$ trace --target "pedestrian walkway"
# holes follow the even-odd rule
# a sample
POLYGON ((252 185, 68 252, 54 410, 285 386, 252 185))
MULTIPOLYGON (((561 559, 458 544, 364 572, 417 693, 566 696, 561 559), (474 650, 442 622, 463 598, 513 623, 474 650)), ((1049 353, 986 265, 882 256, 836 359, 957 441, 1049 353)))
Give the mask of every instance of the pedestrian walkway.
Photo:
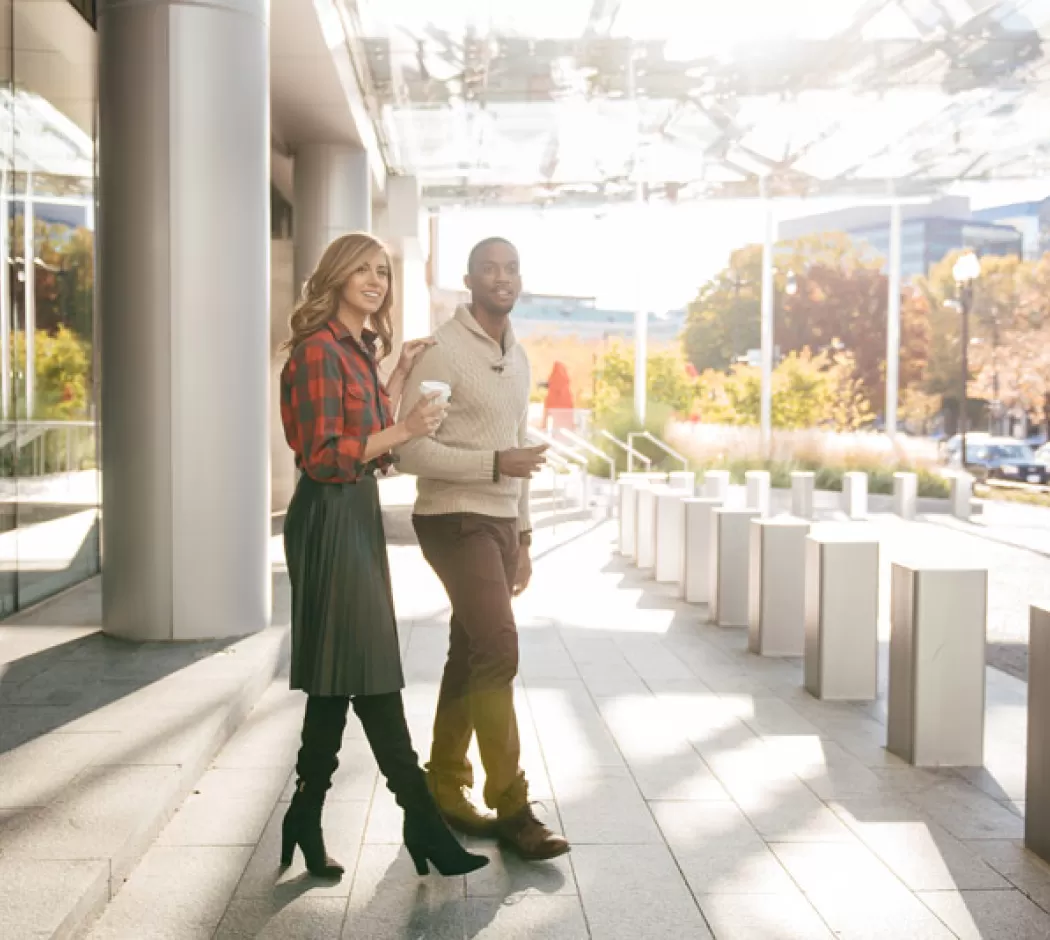
MULTIPOLYGON (((522 658, 518 698, 524 763, 539 811, 574 842, 571 855, 549 863, 523 864, 488 843, 471 843, 494 860, 487 869, 462 879, 417 878, 399 840, 399 813, 378 777, 360 729, 351 722, 326 817, 329 850, 349 868, 339 885, 318 883, 297 864, 284 874, 278 870, 278 830, 289 791, 304 698, 275 681, 89 934, 90 940, 207 940, 310 938, 505 940, 517 938, 654 940, 715 937, 721 940, 1039 938, 1050 936, 1050 868, 1022 849, 1025 685, 995 669, 988 670, 988 769, 933 772, 912 768, 885 751, 884 705, 820 704, 801 691, 801 663, 747 655, 744 632, 705 626, 703 609, 681 605, 672 590, 645 580, 614 555, 615 526, 575 524, 546 555, 540 546, 534 585, 519 603, 522 658)), ((446 599, 414 545, 391 546, 408 686, 406 701, 417 746, 425 753, 446 643, 446 599)), ((912 549, 947 551, 957 536, 924 524, 893 536, 892 523, 875 521, 888 532, 887 554, 912 549)))

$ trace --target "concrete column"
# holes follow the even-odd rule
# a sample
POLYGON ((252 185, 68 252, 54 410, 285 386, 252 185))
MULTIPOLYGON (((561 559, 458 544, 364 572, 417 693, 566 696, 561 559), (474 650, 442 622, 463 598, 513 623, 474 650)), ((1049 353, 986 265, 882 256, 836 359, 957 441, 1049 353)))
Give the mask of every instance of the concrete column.
POLYGON ((901 518, 907 520, 914 520, 917 513, 917 503, 918 479, 916 473, 904 472, 896 472, 894 476, 894 512, 901 518))
POLYGON ((801 519, 812 520, 814 513, 815 474, 811 472, 792 472, 791 477, 791 483, 792 515, 801 519))
POLYGON ((868 517, 868 479, 867 474, 860 472, 846 472, 843 477, 843 510, 850 519, 856 521, 863 520, 868 517))
POLYGON ((705 498, 718 500, 723 503, 728 502, 730 489, 730 473, 726 471, 707 471, 704 476, 703 494, 705 498))
POLYGON ((101 0, 98 7, 100 140, 99 289, 101 311, 103 511, 104 544, 103 621, 107 633, 136 640, 180 640, 248 634, 268 625, 270 613, 270 439, 269 435, 270 149, 267 4, 259 0, 216 0, 208 5, 172 0, 101 0))
POLYGON ((869 537, 859 537, 844 526, 841 531, 826 531, 808 536, 806 547, 806 577, 804 667, 805 688, 818 699, 846 701, 870 701, 875 699, 877 690, 879 570, 879 542, 869 537))
POLYGON ((429 251, 430 226, 422 211, 419 182, 414 176, 389 177, 387 182, 385 207, 375 220, 376 234, 387 243, 394 257, 396 294, 394 312, 395 346, 406 340, 420 338, 430 333, 430 296, 426 270, 429 251))
POLYGON ((1050 862, 1050 609, 1032 606, 1030 613, 1030 627, 1028 673, 1027 778, 1026 776, 1025 846, 1045 860, 1050 862))
POLYGON ((648 486, 639 489, 637 504, 637 512, 636 535, 637 542, 636 555, 636 564, 639 569, 650 570, 655 568, 656 546, 656 518, 657 496, 662 488, 648 486))
POLYGON ((925 568, 896 563, 892 566, 891 595, 891 630, 887 719, 887 750, 917 766, 982 766, 985 701, 985 656, 987 613, 987 570, 979 568, 925 568))
POLYGON ((766 471, 749 471, 745 473, 746 493, 746 508, 757 510, 762 517, 768 516, 770 511, 770 474, 766 471))
POLYGON ((887 436, 896 436, 899 388, 901 332, 902 233, 902 211, 900 203, 893 203, 890 210, 888 300, 886 390, 886 402, 885 425, 887 436))
POLYGON ((704 498, 684 499, 685 521, 683 576, 680 594, 688 604, 708 603, 710 596, 710 581, 712 530, 714 523, 714 510, 724 506, 721 500, 704 498))
POLYGON ((972 514, 973 486, 973 477, 964 471, 960 471, 952 476, 950 482, 951 486, 950 497, 951 513, 955 518, 965 521, 969 521, 972 514))
POLYGON ((685 529, 685 511, 684 500, 687 496, 683 492, 669 488, 657 496, 657 514, 655 546, 655 580, 660 583, 678 583, 682 581, 685 529))
POLYGON ((673 489, 691 497, 694 494, 696 486, 696 476, 694 472, 688 471, 680 471, 668 473, 668 485, 673 489))
POLYGON ((721 626, 746 626, 748 622, 749 584, 749 553, 751 520, 761 518, 756 510, 715 509, 714 513, 715 523, 712 528, 710 554, 710 621, 721 626))
POLYGON ((317 143, 300 146, 295 154, 294 173, 295 219, 294 233, 295 251, 295 273, 297 293, 316 265, 328 244, 337 237, 351 232, 372 230, 371 180, 367 154, 348 145, 317 143))
POLYGON ((809 523, 788 517, 779 519, 756 519, 751 522, 748 620, 750 652, 766 656, 802 656, 804 648, 805 585, 806 558, 805 541, 810 529, 809 523))
POLYGON ((270 373, 270 432, 271 454, 271 512, 283 512, 290 502, 297 480, 294 456, 286 443, 280 411, 280 377, 288 354, 281 348, 290 336, 289 321, 295 300, 293 245, 290 239, 271 241, 270 373))
POLYGON ((636 554, 636 533, 638 484, 636 480, 620 478, 617 483, 619 502, 619 553, 633 561, 636 554))

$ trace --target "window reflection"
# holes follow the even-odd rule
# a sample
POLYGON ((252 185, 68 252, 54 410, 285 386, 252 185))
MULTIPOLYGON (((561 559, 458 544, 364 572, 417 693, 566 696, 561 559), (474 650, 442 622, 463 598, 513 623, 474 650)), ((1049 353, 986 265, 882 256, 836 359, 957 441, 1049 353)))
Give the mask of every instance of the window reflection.
POLYGON ((31 604, 97 571, 99 566, 99 480, 93 367, 95 238, 95 112, 94 89, 95 33, 79 11, 65 4, 41 4, 29 0, 2 3, 12 12, 11 48, 15 68, 0 88, 0 219, 0 295, 6 308, 0 318, 0 613, 31 604))

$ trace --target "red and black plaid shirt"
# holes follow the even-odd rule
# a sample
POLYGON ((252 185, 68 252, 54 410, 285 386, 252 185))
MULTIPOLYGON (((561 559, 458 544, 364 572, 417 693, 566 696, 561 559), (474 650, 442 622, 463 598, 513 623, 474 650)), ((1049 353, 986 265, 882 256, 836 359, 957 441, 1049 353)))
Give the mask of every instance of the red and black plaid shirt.
POLYGON ((287 442, 294 452, 297 466, 313 480, 328 483, 357 482, 369 469, 388 467, 394 460, 388 453, 367 464, 363 459, 367 438, 391 425, 391 402, 376 372, 375 336, 367 331, 359 344, 339 320, 333 321, 296 347, 285 366, 281 378, 281 414, 287 442))

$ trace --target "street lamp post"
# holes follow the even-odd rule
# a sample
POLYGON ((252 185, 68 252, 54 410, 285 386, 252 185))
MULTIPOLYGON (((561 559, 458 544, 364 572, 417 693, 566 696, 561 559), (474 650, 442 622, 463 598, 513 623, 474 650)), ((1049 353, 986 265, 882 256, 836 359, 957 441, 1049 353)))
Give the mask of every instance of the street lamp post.
POLYGON ((981 270, 980 261, 971 250, 961 255, 953 267, 953 277, 958 287, 961 319, 961 382, 960 413, 960 453, 963 470, 967 465, 967 399, 969 372, 968 352, 969 342, 969 317, 973 296, 973 282, 980 276, 981 270))

